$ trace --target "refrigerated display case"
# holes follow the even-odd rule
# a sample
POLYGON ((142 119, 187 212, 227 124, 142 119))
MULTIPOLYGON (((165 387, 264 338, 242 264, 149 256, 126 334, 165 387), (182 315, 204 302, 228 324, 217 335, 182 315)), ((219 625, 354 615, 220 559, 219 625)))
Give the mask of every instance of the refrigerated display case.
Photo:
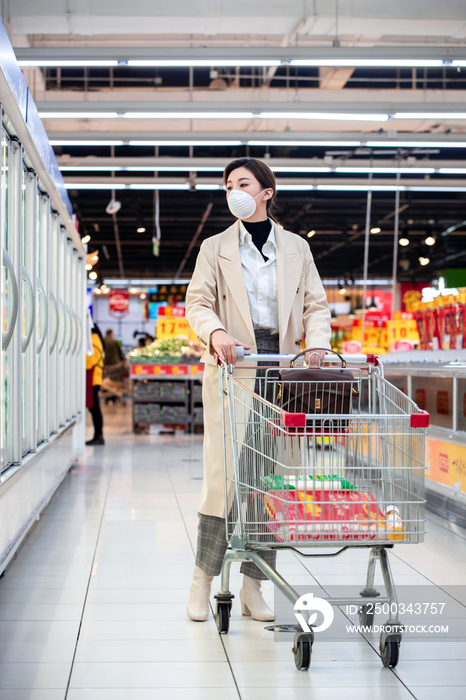
POLYGON ((385 376, 396 386, 416 402, 418 407, 430 413, 430 424, 426 438, 426 493, 427 507, 438 514, 466 528, 466 350, 440 350, 438 351, 415 351, 389 354, 379 358, 383 363, 385 376))
POLYGON ((0 22, 0 39, 3 57, 10 51, 9 60, 0 65, 0 140, 1 162, 0 185, 0 247, 3 269, 0 279, 0 310, 2 322, 0 371, 0 575, 6 567, 29 530, 84 447, 85 345, 85 252, 71 217, 71 207, 51 148, 3 28, 0 22))

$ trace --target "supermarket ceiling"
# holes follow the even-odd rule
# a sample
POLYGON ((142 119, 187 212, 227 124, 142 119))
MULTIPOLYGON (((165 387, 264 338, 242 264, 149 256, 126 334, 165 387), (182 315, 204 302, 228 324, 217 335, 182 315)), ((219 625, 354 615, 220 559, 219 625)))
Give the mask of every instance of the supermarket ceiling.
POLYGON ((440 5, 432 0, 369 2, 365 0, 286 0, 224 1, 90 0, 17 0, 2 2, 2 17, 62 168, 82 234, 91 236, 89 250, 99 249, 98 275, 102 278, 190 276, 201 240, 226 228, 232 222, 221 186, 221 171, 231 159, 245 154, 267 159, 279 181, 280 224, 308 239, 322 277, 362 277, 367 188, 373 187, 369 268, 371 278, 392 277, 396 177, 400 186, 400 235, 410 243, 400 249, 399 274, 405 277, 429 277, 440 267, 466 266, 466 4, 447 0, 440 5), (153 255, 157 198, 161 238, 159 257, 153 255), (105 211, 112 196, 121 201, 121 209, 112 216, 105 211), (419 258, 431 260, 422 267, 419 258))

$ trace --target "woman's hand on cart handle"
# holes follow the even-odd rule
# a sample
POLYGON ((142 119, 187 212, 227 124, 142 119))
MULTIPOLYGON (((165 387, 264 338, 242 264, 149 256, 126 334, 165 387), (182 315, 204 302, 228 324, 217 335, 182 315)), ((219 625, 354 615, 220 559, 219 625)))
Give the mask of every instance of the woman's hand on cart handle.
POLYGON ((219 357, 228 364, 235 365, 237 361, 236 346, 240 346, 247 350, 251 347, 245 344, 231 336, 227 332, 222 329, 219 329, 212 332, 211 337, 211 345, 215 351, 215 355, 219 357))
POLYGON ((308 365, 314 366, 323 363, 327 354, 325 350, 316 350, 313 352, 308 352, 305 354, 305 358, 308 365), (319 362, 319 356, 320 358, 320 363, 319 362))

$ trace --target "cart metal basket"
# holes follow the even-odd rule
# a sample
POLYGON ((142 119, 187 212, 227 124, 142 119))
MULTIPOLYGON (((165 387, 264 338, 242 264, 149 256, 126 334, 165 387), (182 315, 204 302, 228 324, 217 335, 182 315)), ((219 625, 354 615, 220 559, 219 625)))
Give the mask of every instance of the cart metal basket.
MULTIPOLYGON (((307 548, 339 547, 339 552, 314 554, 310 556, 335 556, 350 547, 370 547, 370 553, 365 587, 360 598, 327 599, 331 605, 360 605, 360 624, 371 624, 368 603, 390 603, 390 610, 397 610, 396 594, 387 554, 394 543, 421 543, 425 534, 424 495, 424 443, 430 416, 383 377, 383 369, 374 355, 348 356, 344 358, 354 378, 350 381, 353 398, 351 413, 324 414, 319 410, 325 391, 338 389, 340 367, 333 365, 336 356, 325 356, 326 367, 334 370, 336 379, 295 387, 291 394, 302 396, 308 388, 315 400, 315 413, 307 414, 282 410, 278 404, 281 388, 280 368, 288 367, 293 356, 273 355, 251 355, 234 368, 221 362, 219 369, 223 408, 226 522, 227 538, 230 544, 222 566, 222 589, 217 595, 216 625, 221 633, 228 632, 232 595, 229 591, 229 572, 232 561, 252 560, 294 605, 300 597, 280 574, 261 557, 261 550, 292 548, 301 556, 307 548), (378 560, 380 564, 387 596, 383 598, 374 588, 375 565, 378 560)), ((396 612, 391 614, 379 641, 384 666, 396 666, 402 629, 396 612)), ((297 629, 293 649, 297 668, 309 668, 314 635, 297 629)))

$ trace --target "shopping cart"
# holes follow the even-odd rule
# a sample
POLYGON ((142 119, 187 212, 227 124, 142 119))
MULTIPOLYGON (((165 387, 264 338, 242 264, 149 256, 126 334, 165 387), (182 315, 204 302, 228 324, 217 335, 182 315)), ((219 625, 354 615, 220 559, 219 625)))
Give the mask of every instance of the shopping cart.
POLYGON ((126 385, 127 383, 128 371, 124 362, 119 362, 114 365, 104 365, 103 370, 103 379, 101 389, 101 395, 104 399, 105 403, 109 403, 111 401, 121 403, 122 405, 126 405, 125 394, 129 393, 126 385))
MULTIPOLYGON (((348 414, 299 413, 286 411, 279 406, 281 383, 279 370, 291 365, 292 355, 249 355, 234 368, 221 362, 219 368, 220 391, 223 396, 223 414, 226 520, 226 535, 230 545, 222 565, 221 590, 216 596, 216 620, 219 633, 228 633, 233 595, 228 588, 232 561, 253 561, 294 606, 301 597, 261 555, 264 550, 292 549, 301 556, 337 556, 350 547, 370 547, 365 587, 357 598, 328 598, 328 603, 334 606, 358 605, 359 623, 367 628, 373 627, 375 604, 389 610, 389 618, 381 628, 380 649, 383 666, 397 666, 403 628, 398 617, 397 597, 387 552, 395 543, 421 543, 425 534, 424 499, 424 439, 430 416, 397 388, 384 379, 382 366, 374 355, 345 355, 346 368, 351 370, 352 406, 348 414), (386 595, 382 596, 373 586, 377 561, 381 568, 386 595), (304 554, 305 548, 340 548, 333 553, 304 554)), ((297 669, 309 669, 314 638, 312 626, 296 627, 293 649, 297 669)), ((335 355, 326 355, 324 361, 335 374, 335 381, 315 383, 313 396, 318 397, 331 387, 338 388, 340 366, 335 366, 335 355)))

